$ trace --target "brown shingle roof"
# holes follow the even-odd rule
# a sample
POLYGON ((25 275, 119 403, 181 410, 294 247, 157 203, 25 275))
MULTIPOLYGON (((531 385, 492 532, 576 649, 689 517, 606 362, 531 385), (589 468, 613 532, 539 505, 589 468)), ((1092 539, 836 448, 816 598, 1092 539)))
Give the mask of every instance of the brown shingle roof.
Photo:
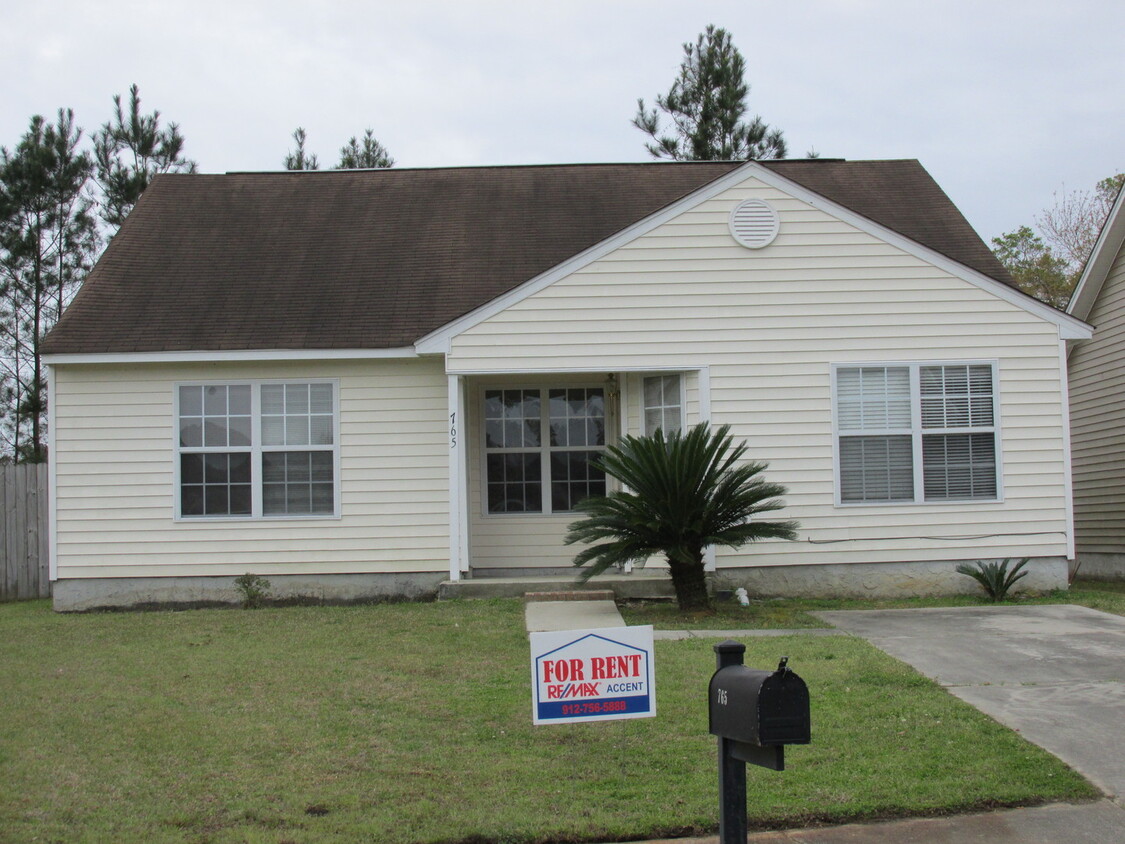
MULTIPOLYGON (((405 346, 738 167, 740 162, 702 162, 204 175, 165 175, 151 184, 44 345, 48 354, 198 350, 395 348, 405 346)), ((762 162, 780 174, 1000 281, 1011 280, 953 205, 916 161, 854 162, 814 161, 762 162)))

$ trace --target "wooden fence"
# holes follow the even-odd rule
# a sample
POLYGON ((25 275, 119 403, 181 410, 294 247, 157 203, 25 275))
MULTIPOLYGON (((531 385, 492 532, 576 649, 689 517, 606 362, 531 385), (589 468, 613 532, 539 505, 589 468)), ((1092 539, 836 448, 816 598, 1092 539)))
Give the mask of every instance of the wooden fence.
POLYGON ((50 596, 49 562, 48 497, 48 466, 44 464, 18 464, 14 465, 0 465, 0 601, 22 600, 50 596))

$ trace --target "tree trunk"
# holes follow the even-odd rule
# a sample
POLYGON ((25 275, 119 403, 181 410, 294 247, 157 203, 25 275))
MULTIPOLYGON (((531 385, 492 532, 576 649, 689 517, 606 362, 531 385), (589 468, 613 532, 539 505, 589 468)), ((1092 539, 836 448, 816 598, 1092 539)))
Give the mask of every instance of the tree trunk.
POLYGON ((671 555, 667 556, 670 571, 680 610, 684 612, 710 611, 712 607, 707 587, 702 551, 697 553, 693 550, 682 559, 675 558, 671 555))

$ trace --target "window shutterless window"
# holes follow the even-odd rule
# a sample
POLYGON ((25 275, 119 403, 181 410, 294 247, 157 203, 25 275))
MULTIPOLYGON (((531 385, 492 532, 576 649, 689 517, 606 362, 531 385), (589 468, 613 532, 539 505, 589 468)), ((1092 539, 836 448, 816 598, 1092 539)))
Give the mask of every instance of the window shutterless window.
POLYGON ((650 435, 660 428, 668 434, 682 429, 682 376, 678 374, 645 377, 643 381, 643 408, 644 434, 650 435))
POLYGON ((835 372, 835 408, 837 440, 839 502, 843 503, 972 500, 997 500, 999 491, 994 365, 987 363, 963 364, 917 364, 836 367, 835 372))
POLYGON ((602 388, 533 388, 529 389, 489 389, 484 391, 485 484, 487 513, 569 513, 583 497, 606 494, 605 474, 594 467, 592 461, 605 447, 605 402, 602 388))
POLYGON ((336 515, 338 511, 338 472, 337 417, 334 382, 256 383, 183 385, 177 387, 178 441, 178 515, 183 518, 336 515))

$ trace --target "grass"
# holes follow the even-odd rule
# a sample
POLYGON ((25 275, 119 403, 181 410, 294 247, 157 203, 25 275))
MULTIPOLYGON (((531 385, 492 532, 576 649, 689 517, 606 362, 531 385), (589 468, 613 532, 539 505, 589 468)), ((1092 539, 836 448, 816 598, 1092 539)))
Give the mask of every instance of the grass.
MULTIPOLYGON (((469 601, 434 604, 67 615, 53 615, 46 601, 0 605, 0 842, 301 842, 583 842, 713 833, 717 824, 715 741, 707 732, 706 685, 715 665, 710 641, 657 642, 657 718, 536 728, 531 725, 528 645, 517 601, 469 601)), ((784 653, 812 690, 813 744, 790 749, 784 773, 749 770, 749 823, 756 828, 947 812, 1096 797, 1093 788, 1063 764, 859 639, 794 637, 749 642, 747 664, 772 665, 784 653)))
MULTIPOLYGON (((734 600, 716 602, 713 614, 682 614, 673 601, 628 602, 621 605, 622 614, 628 624, 651 624, 658 629, 798 629, 831 627, 826 623, 812 616, 811 612, 827 610, 857 610, 967 606, 996 606, 980 590, 981 594, 933 598, 871 599, 752 599, 749 607, 743 607, 734 600)), ((1000 605, 1076 604, 1120 615, 1125 615, 1125 581, 1096 581, 1078 579, 1069 590, 1037 595, 1016 594, 1000 605)))

